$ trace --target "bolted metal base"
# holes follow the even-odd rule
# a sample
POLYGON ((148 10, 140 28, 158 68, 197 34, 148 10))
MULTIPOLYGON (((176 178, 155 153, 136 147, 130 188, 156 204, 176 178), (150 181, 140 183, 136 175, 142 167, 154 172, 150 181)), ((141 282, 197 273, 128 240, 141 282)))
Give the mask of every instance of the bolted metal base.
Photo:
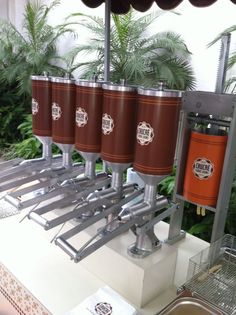
POLYGON ((181 240, 185 238, 186 234, 187 233, 183 230, 181 230, 179 235, 178 235, 171 239, 166 239, 165 242, 166 243, 170 245, 172 245, 181 240))
POLYGON ((127 251, 130 256, 136 258, 143 258, 151 254, 157 250, 161 248, 162 245, 160 241, 156 236, 153 230, 153 229, 139 235, 137 235, 136 242, 132 244, 129 246, 127 251))
POLYGON ((130 256, 134 258, 143 258, 148 256, 161 248, 162 245, 160 241, 154 246, 153 246, 152 250, 148 250, 142 249, 136 247, 136 243, 133 244, 128 247, 127 251, 130 256))

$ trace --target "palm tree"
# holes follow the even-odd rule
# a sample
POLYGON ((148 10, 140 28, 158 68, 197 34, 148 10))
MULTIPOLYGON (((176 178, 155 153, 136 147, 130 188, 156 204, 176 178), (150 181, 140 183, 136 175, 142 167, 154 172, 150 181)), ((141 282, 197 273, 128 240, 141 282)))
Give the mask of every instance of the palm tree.
POLYGON ((28 1, 26 4, 22 28, 22 32, 19 32, 13 24, 5 20, 0 21, 0 82, 6 82, 16 85, 19 95, 30 94, 30 75, 35 74, 42 74, 44 70, 52 74, 59 75, 66 71, 55 64, 60 58, 57 53, 57 40, 67 33, 72 33, 73 31, 70 27, 71 23, 63 23, 53 27, 48 24, 48 17, 51 12, 60 2, 57 0, 53 1, 49 6, 39 3, 41 2, 36 0, 34 1, 28 1))
POLYGON ((60 38, 67 33, 74 34, 71 28, 72 23, 66 22, 53 27, 48 24, 48 17, 51 12, 60 2, 55 0, 48 6, 36 0, 26 2, 25 10, 21 32, 11 23, 5 20, 0 21, 0 140, 1 154, 4 148, 9 146, 11 143, 22 140, 24 138, 17 126, 21 124, 25 118, 25 115, 31 113, 31 83, 30 76, 33 74, 40 75, 45 71, 52 75, 63 75, 66 70, 56 64, 61 60, 57 52, 57 43, 60 38))
MULTIPOLYGON (((170 88, 183 89, 193 89, 195 84, 195 80, 190 63, 190 53, 181 36, 173 32, 160 32, 153 35, 148 35, 148 29, 153 23, 164 12, 160 11, 137 18, 135 11, 131 10, 128 14, 120 16, 112 14, 111 39, 111 44, 110 53, 111 57, 110 70, 111 80, 115 82, 122 78, 126 79, 130 83, 148 86, 152 86, 156 84, 158 80, 164 79, 170 88)), ((86 44, 82 44, 76 47, 73 51, 74 56, 78 54, 86 54, 86 58, 93 58, 77 65, 82 71, 82 76, 89 78, 95 73, 102 75, 104 71, 104 22, 102 18, 83 15, 86 19, 79 23, 90 31, 93 36, 86 44)))

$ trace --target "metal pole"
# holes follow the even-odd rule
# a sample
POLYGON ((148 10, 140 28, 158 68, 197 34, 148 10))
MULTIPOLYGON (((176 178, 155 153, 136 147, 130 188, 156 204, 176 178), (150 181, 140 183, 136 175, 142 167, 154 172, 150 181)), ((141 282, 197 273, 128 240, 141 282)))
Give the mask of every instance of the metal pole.
MULTIPOLYGON (((233 184, 234 172, 236 165, 236 144, 235 140, 236 134, 236 110, 234 110, 228 138, 227 148, 226 149, 223 169, 221 178, 221 182, 219 191, 217 204, 212 232, 211 238, 211 242, 214 242, 223 236, 224 234, 225 225, 227 217, 228 210, 228 206, 230 199, 232 184, 233 184)), ((236 99, 234 99, 234 102, 231 107, 235 107, 236 99)))
POLYGON ((216 85, 215 90, 216 93, 223 93, 224 91, 225 82, 227 69, 227 65, 229 56, 230 43, 231 39, 231 34, 229 33, 225 33, 227 34, 223 34, 221 40, 221 44, 219 60, 217 75, 216 85))
POLYGON ((111 0, 105 0, 105 38, 104 57, 104 79, 105 81, 109 81, 110 79, 110 29, 111 29, 110 25, 111 4, 111 0))
MULTIPOLYGON (((111 0, 105 0, 105 33, 104 52, 104 81, 108 82, 109 80, 110 82, 110 33, 111 25, 110 21, 111 13, 111 0)), ((107 173, 108 169, 105 162, 103 160, 103 171, 107 173)))

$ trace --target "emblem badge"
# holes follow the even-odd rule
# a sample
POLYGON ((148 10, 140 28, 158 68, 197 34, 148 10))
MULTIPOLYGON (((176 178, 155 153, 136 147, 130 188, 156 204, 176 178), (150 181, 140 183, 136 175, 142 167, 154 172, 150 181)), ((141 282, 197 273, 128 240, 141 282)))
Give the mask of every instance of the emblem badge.
POLYGON ((97 303, 95 307, 95 310, 98 315, 111 315, 112 313, 112 307, 109 303, 105 302, 99 302, 101 303, 97 303))
POLYGON ((139 144, 142 145, 148 145, 153 141, 154 137, 154 131, 150 124, 144 121, 142 122, 140 122, 137 127, 137 131, 136 138, 139 144))
POLYGON ((61 108, 58 103, 53 102, 52 105, 52 119, 56 121, 57 120, 59 120, 62 114, 62 112, 61 108))
POLYGON ((195 176, 196 177, 201 180, 205 180, 212 176, 214 172, 214 165, 209 159, 205 158, 199 158, 195 160, 192 167, 193 172, 195 176))
POLYGON ((38 113, 39 109, 39 105, 36 99, 32 98, 32 114, 35 115, 38 113))
POLYGON ((113 131, 114 127, 114 121, 111 116, 106 113, 104 115, 103 113, 102 122, 102 131, 104 135, 108 135, 113 131))
POLYGON ((88 115, 86 111, 82 108, 81 107, 77 107, 76 112, 76 125, 79 127, 83 127, 87 124, 88 120, 88 115))

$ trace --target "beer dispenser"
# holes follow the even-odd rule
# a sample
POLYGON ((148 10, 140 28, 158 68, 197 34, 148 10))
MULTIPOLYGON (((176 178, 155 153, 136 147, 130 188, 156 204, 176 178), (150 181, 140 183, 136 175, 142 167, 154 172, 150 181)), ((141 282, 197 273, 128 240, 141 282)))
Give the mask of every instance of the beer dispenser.
POLYGON ((176 171, 176 182, 173 197, 179 205, 178 211, 171 216, 168 240, 167 241, 171 244, 184 237, 184 231, 181 230, 182 220, 184 213, 184 202, 187 201, 195 205, 198 214, 205 215, 206 210, 214 213, 214 219, 211 240, 213 242, 223 236, 228 207, 236 160, 236 142, 234 141, 236 133, 236 124, 235 95, 231 94, 218 93, 198 91, 184 92, 182 106, 183 111, 181 124, 179 132, 180 137, 176 171))

